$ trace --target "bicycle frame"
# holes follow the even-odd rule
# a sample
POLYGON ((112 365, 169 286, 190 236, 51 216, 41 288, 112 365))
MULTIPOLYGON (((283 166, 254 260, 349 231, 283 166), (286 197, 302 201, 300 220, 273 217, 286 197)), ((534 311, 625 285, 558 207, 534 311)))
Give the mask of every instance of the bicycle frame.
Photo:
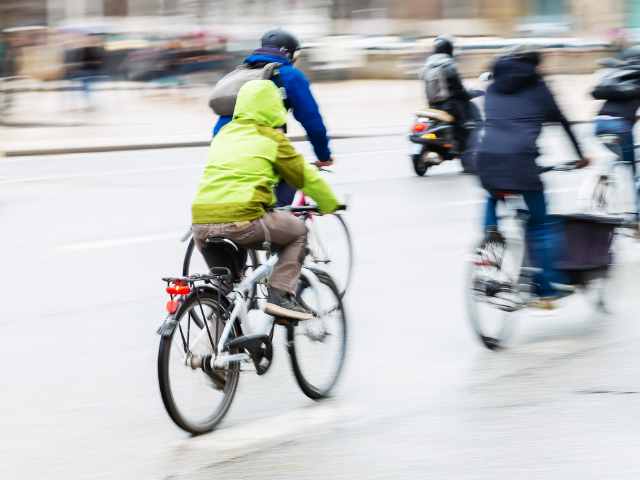
MULTIPOLYGON (((597 135, 599 139, 604 146, 615 155, 615 159, 608 162, 606 167, 602 172, 598 180, 598 183, 603 183, 606 187, 615 186, 617 182, 615 173, 620 167, 624 170, 631 169, 632 165, 630 163, 623 161, 623 156, 619 141, 618 136, 614 134, 597 135)), ((640 199, 638 195, 637 187, 635 178, 633 178, 634 207, 638 210, 640 206, 640 199)), ((635 150, 640 149, 640 145, 635 145, 635 150)), ((636 168, 639 161, 636 160, 636 168)))
MULTIPOLYGON (((247 275, 227 297, 233 306, 217 344, 217 354, 211 358, 211 368, 223 368, 233 361, 248 362, 252 359, 247 353, 232 354, 224 351, 225 345, 234 326, 238 321, 243 325, 247 325, 248 315, 248 303, 247 298, 255 285, 270 277, 278 260, 278 254, 273 254, 254 271, 247 275)), ((301 274, 308 282, 317 298, 321 282, 311 268, 304 266, 301 274)), ((201 359, 192 359, 185 355, 185 363, 197 369, 202 363, 201 359)), ((204 328, 194 342, 194 346, 203 340, 209 338, 208 329, 204 328)), ((321 311, 314 312, 317 317, 323 318, 331 310, 321 311)))
MULTIPOLYGON (((310 222, 306 222, 308 233, 309 250, 314 263, 318 263, 327 264, 331 262, 328 251, 322 238, 317 229, 316 224, 313 220, 313 216, 308 216, 307 218, 310 222), (320 255, 316 255, 317 252, 320 255)), ((299 189, 294 197, 292 205, 296 207, 306 206, 309 205, 306 195, 299 189)))
POLYGON ((515 277, 510 279, 513 284, 520 290, 518 281, 525 268, 524 263, 527 248, 525 231, 528 212, 526 205, 522 197, 519 195, 508 194, 503 196, 502 202, 508 213, 499 217, 500 222, 506 220, 514 223, 513 225, 504 229, 508 248, 510 246, 516 250, 514 258, 514 273, 515 277))

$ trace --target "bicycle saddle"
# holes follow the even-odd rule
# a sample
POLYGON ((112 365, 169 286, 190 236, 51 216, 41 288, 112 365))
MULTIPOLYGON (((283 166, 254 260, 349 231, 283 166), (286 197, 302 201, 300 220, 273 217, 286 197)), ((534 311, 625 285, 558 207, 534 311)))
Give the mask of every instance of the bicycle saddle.
POLYGON ((208 237, 205 242, 202 248, 202 253, 206 263, 209 268, 222 267, 227 268, 231 271, 234 281, 239 281, 242 275, 247 259, 247 250, 228 238, 220 237, 208 237))

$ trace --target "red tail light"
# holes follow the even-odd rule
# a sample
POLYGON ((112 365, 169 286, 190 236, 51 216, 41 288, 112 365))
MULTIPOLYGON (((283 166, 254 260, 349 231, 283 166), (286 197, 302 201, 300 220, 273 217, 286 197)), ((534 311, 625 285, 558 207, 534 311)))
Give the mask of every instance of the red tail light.
POLYGON ((422 132, 426 130, 428 125, 424 123, 415 123, 412 128, 412 129, 414 133, 418 133, 422 132))
POLYGON ((189 285, 182 281, 175 281, 166 288, 166 292, 171 295, 187 295, 191 293, 191 289, 189 285))

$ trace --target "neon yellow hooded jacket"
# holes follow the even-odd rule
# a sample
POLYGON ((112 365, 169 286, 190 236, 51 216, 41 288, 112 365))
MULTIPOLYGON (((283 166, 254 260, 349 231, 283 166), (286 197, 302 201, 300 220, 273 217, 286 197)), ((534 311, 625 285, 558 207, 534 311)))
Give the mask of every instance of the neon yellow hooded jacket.
POLYGON ((263 216, 268 208, 275 204, 274 188, 281 178, 291 185, 301 190, 315 201, 324 213, 336 210, 337 201, 330 187, 321 177, 317 169, 306 162, 301 154, 296 151, 283 133, 275 129, 285 124, 287 115, 280 93, 271 80, 252 80, 241 87, 237 98, 233 120, 216 135, 210 146, 207 163, 192 205, 192 223, 197 224, 227 223, 254 220, 263 216))

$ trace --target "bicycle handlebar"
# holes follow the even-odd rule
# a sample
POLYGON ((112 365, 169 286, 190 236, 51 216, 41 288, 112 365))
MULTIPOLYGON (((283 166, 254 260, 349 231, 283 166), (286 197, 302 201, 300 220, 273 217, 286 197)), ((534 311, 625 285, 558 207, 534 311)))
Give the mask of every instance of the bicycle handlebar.
POLYGON ((543 167, 540 168, 540 173, 544 173, 554 171, 570 171, 578 169, 578 161, 573 161, 551 166, 543 167))
MULTIPOLYGON (((292 213, 321 213, 318 206, 308 205, 302 206, 287 206, 278 208, 278 210, 283 210, 288 211, 292 213)), ((343 204, 337 205, 336 211, 343 211, 347 210, 347 205, 343 204)))

